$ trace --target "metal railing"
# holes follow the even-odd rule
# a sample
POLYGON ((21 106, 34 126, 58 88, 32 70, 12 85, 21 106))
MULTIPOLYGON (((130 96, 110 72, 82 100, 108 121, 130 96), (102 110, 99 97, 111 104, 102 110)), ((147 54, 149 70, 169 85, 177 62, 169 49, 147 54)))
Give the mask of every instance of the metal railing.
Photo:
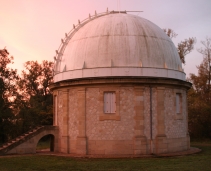
POLYGON ((8 141, 2 144, 1 144, 0 148, 3 148, 9 146, 9 145, 14 143, 21 139, 22 139, 27 135, 32 133, 44 127, 45 126, 39 126, 35 127, 24 133, 19 136, 8 141))
POLYGON ((62 41, 62 42, 59 47, 57 51, 56 49, 56 56, 54 58, 54 68, 53 75, 55 75, 59 73, 59 69, 61 61, 61 58, 66 47, 70 40, 77 31, 83 26, 89 22, 97 18, 107 15, 117 13, 127 13, 127 11, 108 11, 108 8, 106 12, 104 12, 97 14, 96 10, 95 13, 95 14, 91 16, 89 13, 89 17, 83 20, 82 21, 78 20, 78 24, 77 25, 73 25, 73 29, 68 32, 70 33, 65 33, 65 38, 60 40, 62 41))

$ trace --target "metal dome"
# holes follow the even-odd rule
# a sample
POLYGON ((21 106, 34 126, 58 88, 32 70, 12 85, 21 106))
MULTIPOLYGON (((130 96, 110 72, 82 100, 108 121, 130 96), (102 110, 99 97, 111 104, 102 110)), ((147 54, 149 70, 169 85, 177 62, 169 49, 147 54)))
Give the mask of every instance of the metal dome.
POLYGON ((65 80, 74 79, 100 77, 117 77, 121 76, 148 77, 158 77, 173 78, 181 80, 185 80, 185 74, 182 69, 182 65, 176 48, 171 39, 165 34, 163 30, 151 22, 141 17, 125 13, 108 12, 103 14, 98 14, 83 21, 78 23, 69 34, 66 34, 66 38, 63 40, 55 58, 55 69, 54 82, 57 82, 65 80))

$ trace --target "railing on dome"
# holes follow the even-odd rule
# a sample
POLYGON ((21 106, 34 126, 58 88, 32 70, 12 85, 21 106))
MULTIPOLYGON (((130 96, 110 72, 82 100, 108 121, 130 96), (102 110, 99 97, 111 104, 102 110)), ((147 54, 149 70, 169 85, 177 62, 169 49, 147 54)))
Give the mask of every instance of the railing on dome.
POLYGON ((54 67, 53 74, 55 75, 59 73, 60 72, 59 70, 59 66, 61 62, 62 59, 61 58, 66 47, 68 43, 74 34, 83 26, 90 21, 91 21, 96 18, 97 18, 113 13, 122 13, 133 12, 131 11, 108 11, 108 8, 107 11, 102 13, 97 14, 96 10, 95 13, 95 14, 91 16, 89 13, 89 17, 83 20, 82 21, 78 20, 78 24, 77 25, 73 25, 73 29, 68 32, 70 33, 65 33, 65 38, 60 40, 62 41, 62 42, 59 47, 57 51, 56 49, 56 56, 54 58, 54 67))

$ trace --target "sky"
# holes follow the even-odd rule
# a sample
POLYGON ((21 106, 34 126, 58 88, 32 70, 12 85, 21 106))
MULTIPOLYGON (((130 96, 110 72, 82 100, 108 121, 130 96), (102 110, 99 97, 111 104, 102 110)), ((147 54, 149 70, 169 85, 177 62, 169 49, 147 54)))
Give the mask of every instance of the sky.
POLYGON ((202 62, 203 56, 196 50, 199 48, 204 46, 200 43, 207 37, 211 37, 211 0, 0 0, 0 49, 6 47, 9 52, 14 58, 14 63, 11 67, 18 70, 19 74, 24 68, 24 62, 29 61, 36 60, 40 62, 43 60, 53 61, 55 54, 61 43, 61 39, 65 37, 65 33, 67 33, 73 28, 73 24, 78 24, 78 19, 82 20, 88 18, 89 14, 94 15, 96 9, 96 13, 106 12, 106 9, 111 10, 144 11, 140 13, 134 12, 133 14, 147 19, 159 26, 161 28, 171 28, 179 35, 173 39, 176 47, 179 42, 191 37, 196 37, 197 41, 195 48, 190 54, 186 56, 186 65, 183 66, 187 76, 191 73, 197 74, 197 70, 196 66, 202 62))

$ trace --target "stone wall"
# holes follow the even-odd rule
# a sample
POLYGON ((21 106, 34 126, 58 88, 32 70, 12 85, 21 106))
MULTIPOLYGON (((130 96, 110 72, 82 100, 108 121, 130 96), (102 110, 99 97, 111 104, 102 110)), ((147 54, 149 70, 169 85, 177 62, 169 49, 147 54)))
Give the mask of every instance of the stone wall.
POLYGON ((52 151, 57 152, 59 151, 58 140, 58 132, 59 128, 56 126, 42 126, 42 127, 33 132, 31 132, 22 136, 15 140, 16 142, 11 143, 11 145, 6 149, 4 154, 25 154, 36 153, 36 148, 38 143, 40 139, 47 135, 50 135, 51 137, 51 147, 50 147, 52 151))
POLYGON ((165 130, 167 138, 179 138, 186 137, 187 133, 186 131, 187 129, 186 110, 186 93, 184 90, 166 89, 165 92, 165 130), (175 103, 176 97, 175 98, 176 92, 181 92, 182 98, 182 110, 181 114, 177 114, 176 111, 175 103))
POLYGON ((117 99, 121 99, 119 101, 120 106, 119 111, 121 118, 120 120, 111 117, 105 118, 108 116, 115 116, 115 114, 103 114, 103 98, 100 98, 100 93, 104 94, 104 90, 108 91, 112 89, 104 87, 100 88, 87 88, 86 91, 86 135, 88 139, 88 153, 102 154, 110 154, 117 153, 115 154, 124 153, 132 153, 133 140, 134 134, 134 114, 135 114, 133 101, 134 97, 133 88, 131 87, 119 87, 114 90, 119 91, 117 99), (99 120, 99 116, 105 115, 103 120, 99 120))
POLYGON ((58 102, 56 103, 58 104, 57 111, 57 122, 59 129, 59 137, 58 135, 59 139, 58 141, 59 143, 59 151, 62 151, 62 142, 63 126, 63 122, 62 124, 63 120, 63 104, 62 91, 59 91, 57 94, 58 97, 57 98, 58 102))
POLYGON ((69 126, 68 124, 69 128, 69 135, 71 138, 71 140, 76 140, 78 135, 78 126, 79 122, 77 118, 78 109, 77 96, 77 90, 75 89, 70 89, 69 92, 69 126))
MULTIPOLYGON (((119 88, 120 94, 120 103, 121 109, 120 107, 121 120, 113 120, 111 119, 99 120, 100 113, 104 112, 103 111, 103 107, 101 110, 99 107, 101 102, 102 104, 103 102, 104 101, 99 101, 99 95, 100 89, 98 88, 88 88, 86 91, 86 124, 86 134, 90 141, 91 140, 132 140, 133 136, 134 126, 134 119, 133 121, 134 114, 133 93, 133 88, 128 87, 130 88, 119 88)), ((110 114, 102 114, 105 115, 112 115, 110 114)))
POLYGON ((61 152, 73 153, 90 154, 140 154, 161 153, 173 151, 180 151, 188 149, 189 139, 187 135, 187 125, 186 90, 172 86, 163 87, 152 85, 152 141, 150 141, 151 137, 150 114, 150 87, 145 85, 119 84, 112 85, 77 86, 59 89, 58 94, 58 125, 60 128, 60 146, 61 152), (103 94, 108 91, 116 92, 116 113, 110 114, 105 114, 103 110, 104 101, 103 94), (176 114, 176 93, 180 93, 182 97, 182 110, 180 114, 176 114), (65 115, 64 104, 68 104, 67 109, 66 107, 68 117, 65 115), (81 114, 81 107, 85 109, 85 115, 81 114), (79 95, 82 102, 78 101, 79 95), (81 151, 79 149, 83 147, 85 148, 81 151), (81 91, 80 95, 77 91, 81 91), (81 126, 81 124, 85 124, 85 126, 81 126))

